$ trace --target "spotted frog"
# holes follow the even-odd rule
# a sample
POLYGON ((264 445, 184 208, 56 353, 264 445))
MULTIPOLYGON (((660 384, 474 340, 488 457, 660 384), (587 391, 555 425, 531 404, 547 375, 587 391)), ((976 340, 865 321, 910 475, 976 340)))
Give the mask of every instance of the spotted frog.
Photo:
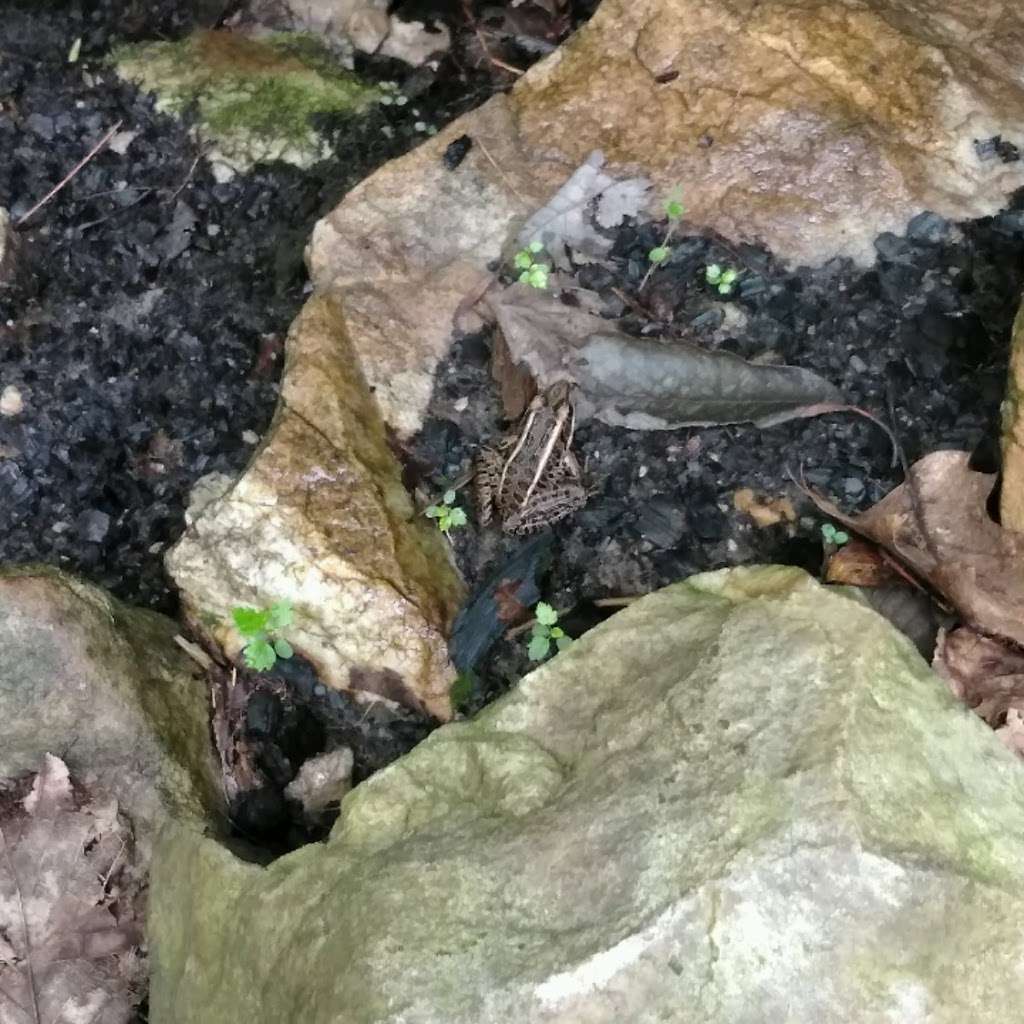
POLYGON ((485 524, 497 516, 504 532, 519 535, 533 532, 560 521, 584 506, 588 497, 579 465, 571 450, 575 421, 575 413, 569 384, 559 383, 534 399, 521 421, 500 443, 496 449, 486 449, 478 456, 476 468, 477 500, 481 523, 485 524))

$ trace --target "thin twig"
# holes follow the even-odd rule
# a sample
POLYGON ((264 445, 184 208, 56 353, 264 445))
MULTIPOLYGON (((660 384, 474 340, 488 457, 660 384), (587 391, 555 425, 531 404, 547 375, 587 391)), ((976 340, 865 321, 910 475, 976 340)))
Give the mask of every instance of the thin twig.
POLYGON ((48 202, 71 181, 76 174, 107 145, 122 125, 122 121, 118 120, 113 126, 73 169, 48 193, 17 221, 15 226, 19 227, 48 202))
POLYGON ((188 640, 180 634, 176 634, 173 641, 191 658, 207 672, 213 667, 215 663, 211 657, 200 647, 196 644, 188 640))
POLYGON ((470 0, 462 0, 462 5, 466 19, 475 33, 485 56, 493 65, 518 76, 525 74, 525 70, 509 64, 494 56, 491 52, 476 19, 471 12, 470 0))
POLYGON ((492 165, 501 177, 508 188, 517 199, 525 206, 529 205, 528 201, 517 191, 508 176, 491 155, 485 146, 481 137, 477 136, 474 141, 486 158, 492 165))
POLYGON ((175 200, 190 180, 203 153, 201 147, 195 157, 185 177, 175 191, 165 201, 169 203, 175 200))

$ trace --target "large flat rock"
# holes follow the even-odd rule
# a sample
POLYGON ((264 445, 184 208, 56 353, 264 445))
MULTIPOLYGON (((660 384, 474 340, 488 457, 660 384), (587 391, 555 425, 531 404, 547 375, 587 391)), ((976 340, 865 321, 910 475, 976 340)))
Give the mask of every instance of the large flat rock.
POLYGON ((759 568, 707 574, 648 596, 580 639, 473 721, 444 726, 409 755, 350 792, 329 842, 293 853, 262 869, 240 863, 216 843, 183 830, 166 834, 153 874, 151 935, 155 963, 150 1015, 155 1024, 508 1024, 652 1024, 667 1021, 708 1024, 1004 1023, 1024 952, 1020 889, 1024 881, 1024 790, 1020 766, 984 725, 952 699, 906 639, 857 600, 791 569, 759 568))
POLYGON ((452 319, 460 302, 487 281, 487 263, 505 255, 519 225, 546 201, 595 148, 605 151, 612 174, 644 174, 652 181, 653 216, 663 217, 662 201, 677 185, 682 191, 690 224, 711 227, 736 240, 760 240, 792 261, 821 262, 842 254, 870 264, 879 232, 900 231, 923 209, 957 220, 992 213, 1024 182, 1024 163, 1000 143, 1024 145, 1024 86, 1019 57, 1024 47, 1024 6, 989 0, 967 6, 957 0, 847 0, 811 4, 788 0, 604 0, 591 21, 564 46, 529 71, 508 96, 497 96, 406 156, 387 165, 350 192, 317 226, 307 254, 315 287, 335 294, 344 306, 355 351, 388 423, 403 435, 416 432, 429 401, 434 370, 450 345, 452 319), (441 160, 446 146, 466 134, 474 146, 454 171, 441 160))
POLYGON ((39 770, 44 754, 51 753, 65 760, 77 782, 99 794, 117 797, 118 805, 131 819, 137 839, 147 851, 157 830, 172 816, 178 821, 204 825, 222 805, 219 768, 213 757, 209 728, 209 696, 203 675, 173 640, 177 624, 154 612, 129 608, 93 586, 49 568, 25 568, 0 571, 0 779, 39 770))

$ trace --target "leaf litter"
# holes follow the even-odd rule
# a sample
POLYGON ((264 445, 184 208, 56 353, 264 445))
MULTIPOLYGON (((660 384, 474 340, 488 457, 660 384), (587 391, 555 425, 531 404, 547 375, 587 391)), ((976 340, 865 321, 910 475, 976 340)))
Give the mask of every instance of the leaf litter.
POLYGON ((25 799, 11 799, 11 785, 0 791, 7 799, 0 801, 0 1019, 6 1024, 63 1024, 80 1021, 92 1024, 121 1024, 129 1020, 145 989, 145 967, 137 949, 141 939, 141 885, 134 861, 132 834, 118 813, 116 801, 91 800, 73 787, 66 764, 58 758, 48 754, 25 799))
POLYGON ((806 491, 822 511, 852 530, 878 544, 952 606, 960 623, 954 628, 940 630, 932 659, 933 668, 948 684, 951 692, 996 730, 996 734, 1011 750, 1024 755, 1024 534, 1002 528, 988 512, 997 475, 971 470, 969 452, 937 451, 923 457, 909 469, 907 480, 862 515, 850 516, 814 491, 806 491))

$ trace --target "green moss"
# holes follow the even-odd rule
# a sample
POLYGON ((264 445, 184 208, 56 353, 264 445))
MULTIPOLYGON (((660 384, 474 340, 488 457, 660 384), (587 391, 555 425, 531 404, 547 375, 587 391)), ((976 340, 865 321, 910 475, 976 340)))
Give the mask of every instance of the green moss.
POLYGON ((240 170, 261 159, 284 159, 303 166, 327 154, 324 145, 310 122, 314 114, 360 113, 379 98, 380 92, 340 66, 328 49, 315 37, 297 33, 280 33, 258 41, 225 32, 200 32, 180 41, 120 47, 113 55, 120 75, 157 94, 158 108, 176 114, 193 105, 199 114, 199 131, 219 145, 217 156, 240 170))

